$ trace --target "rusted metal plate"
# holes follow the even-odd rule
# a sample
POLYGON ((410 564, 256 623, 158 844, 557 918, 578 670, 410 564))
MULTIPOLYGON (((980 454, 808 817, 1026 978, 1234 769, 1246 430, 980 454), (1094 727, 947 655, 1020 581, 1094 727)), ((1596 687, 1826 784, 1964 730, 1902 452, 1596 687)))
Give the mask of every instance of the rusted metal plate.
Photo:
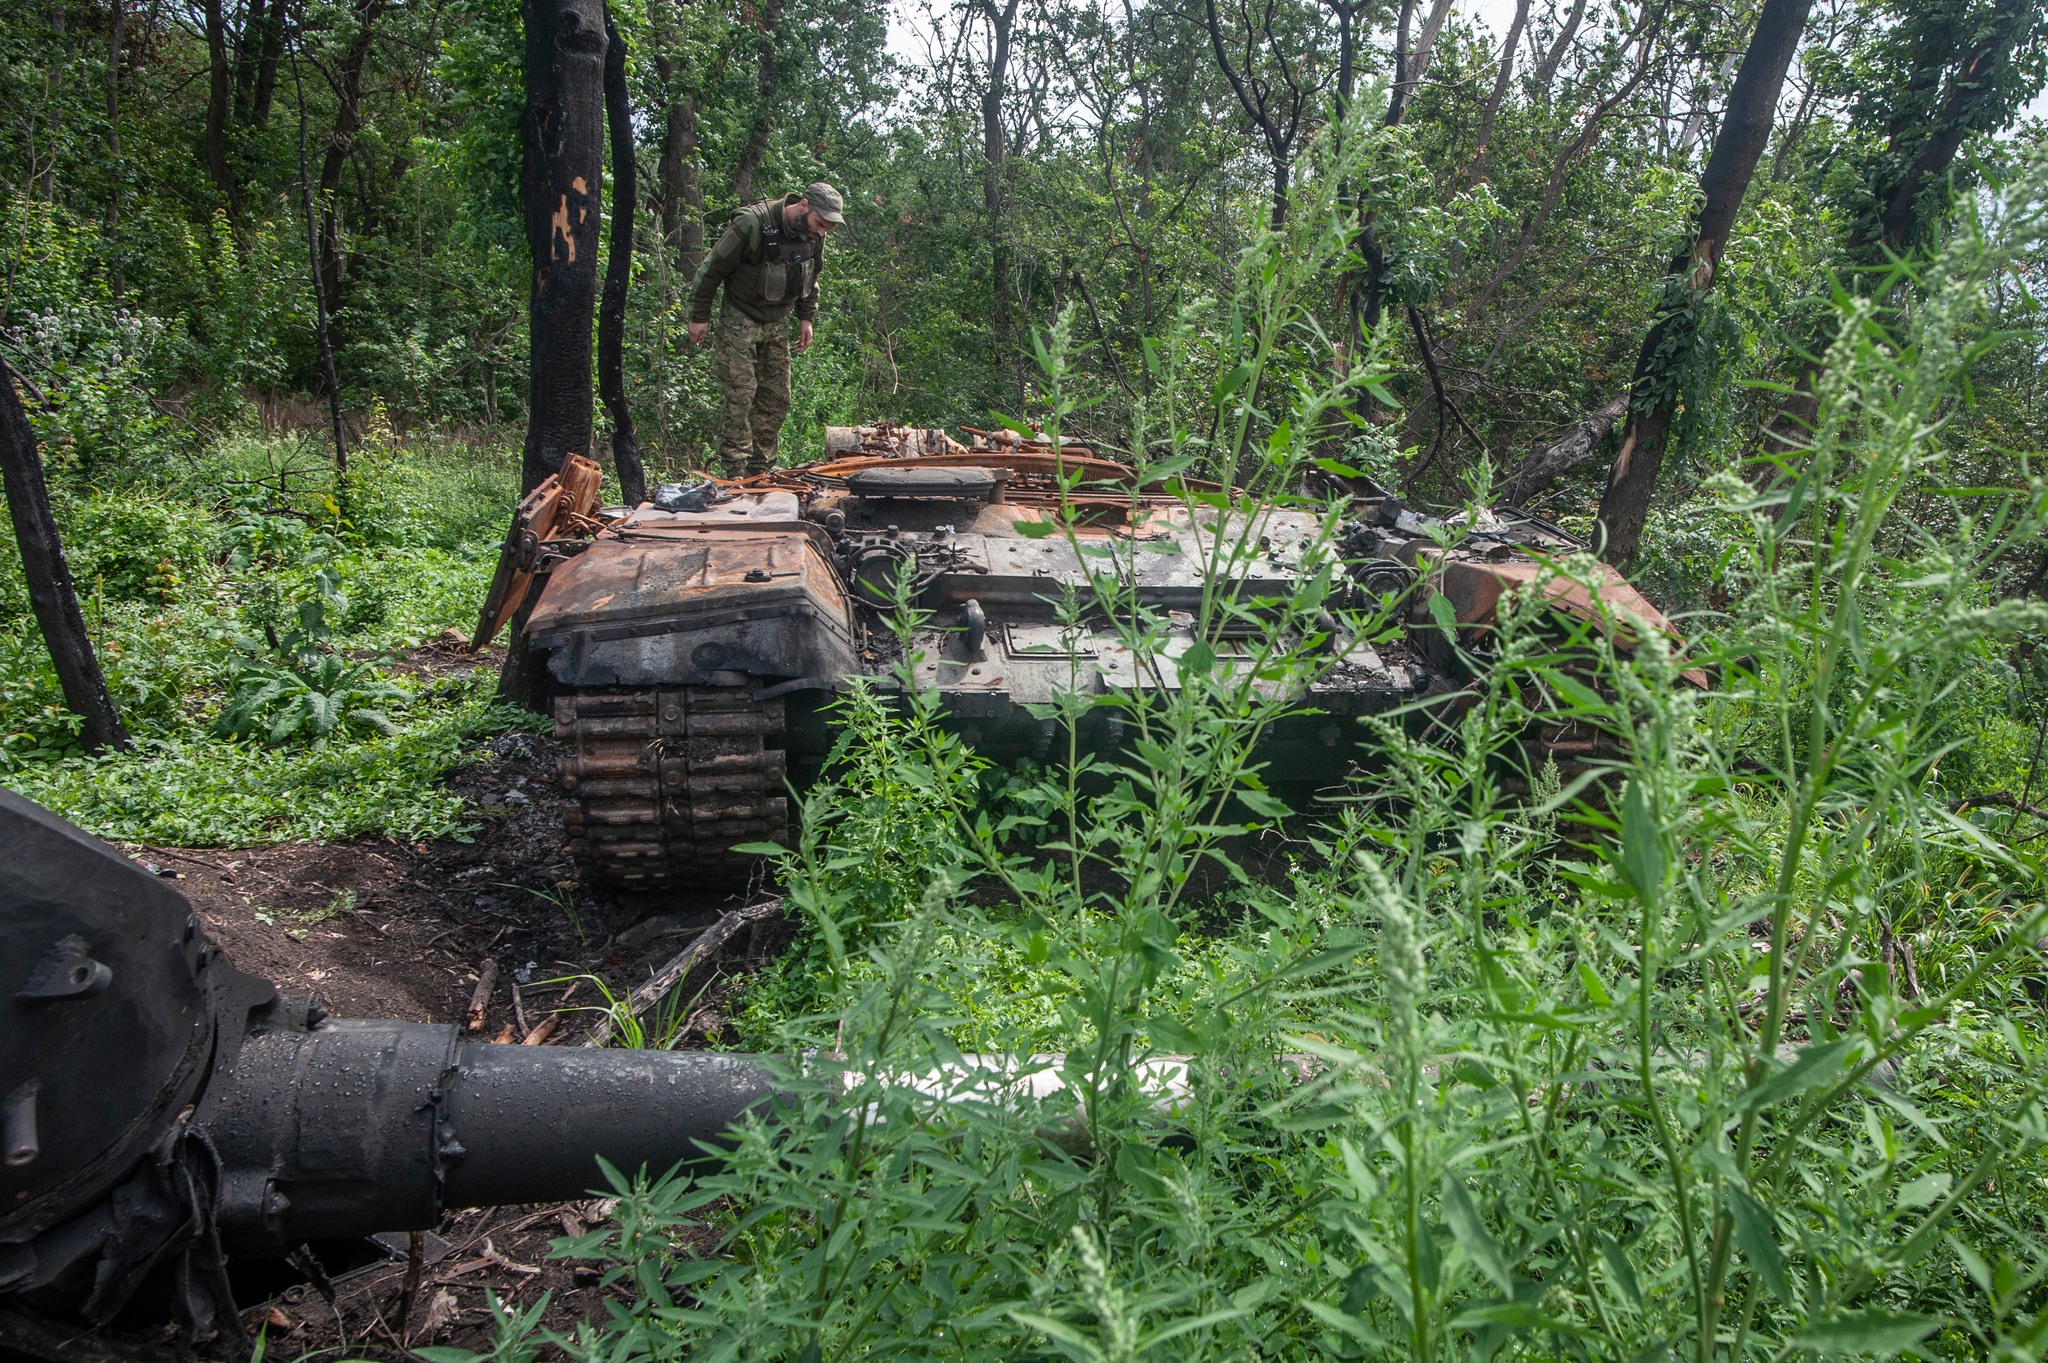
POLYGON ((805 597, 829 618, 845 618, 846 604, 833 571, 806 534, 793 532, 708 530, 673 532, 643 537, 600 537, 587 551, 555 571, 529 619, 528 630, 534 637, 577 627, 669 617, 805 597))
POLYGON ((516 614, 526 600, 548 542, 590 532, 596 527, 589 521, 598 504, 603 472, 596 462, 572 453, 566 458, 563 470, 546 478, 520 502, 503 545, 500 557, 471 645, 474 650, 484 647, 516 614))
MULTIPOLYGON (((1456 557, 1441 563, 1431 583, 1451 602, 1456 619, 1463 626, 1488 627, 1496 620, 1503 597, 1515 592, 1539 590, 1552 609, 1595 625, 1625 648, 1634 647, 1640 629, 1656 630, 1676 642, 1682 638, 1674 625, 1609 564, 1598 564, 1598 603, 1585 583, 1562 575, 1536 561, 1515 556, 1495 563, 1456 557)), ((1682 674, 1687 681, 1704 689, 1708 685, 1705 673, 1695 669, 1682 674)))

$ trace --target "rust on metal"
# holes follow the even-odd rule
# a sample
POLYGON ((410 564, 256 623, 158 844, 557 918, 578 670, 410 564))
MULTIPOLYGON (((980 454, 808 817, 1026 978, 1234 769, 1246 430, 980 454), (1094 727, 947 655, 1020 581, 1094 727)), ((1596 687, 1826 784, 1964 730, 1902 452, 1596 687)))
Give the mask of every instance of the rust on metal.
POLYGON ((581 455, 569 454, 560 473, 550 475, 522 499, 509 530, 470 647, 481 650, 515 616, 525 602, 551 542, 591 535, 597 527, 593 517, 598 503, 602 479, 602 467, 581 455))

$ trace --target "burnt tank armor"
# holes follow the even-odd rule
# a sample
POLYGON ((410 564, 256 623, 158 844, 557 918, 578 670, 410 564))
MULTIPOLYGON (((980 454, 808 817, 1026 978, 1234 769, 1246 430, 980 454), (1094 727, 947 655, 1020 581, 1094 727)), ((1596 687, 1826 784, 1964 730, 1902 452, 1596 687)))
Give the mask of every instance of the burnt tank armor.
POLYGON ((745 1057, 465 1043, 454 1026, 329 1018, 312 999, 284 997, 269 983, 237 970, 208 938, 186 900, 168 883, 40 807, 0 789, 0 989, 6 997, 0 1044, 0 1346, 63 1359, 80 1332, 124 1319, 181 1321, 186 1337, 215 1335, 227 1353, 247 1356, 227 1271, 230 1259, 284 1256, 305 1243, 435 1226, 444 1209, 577 1198, 601 1182, 595 1160, 658 1172, 698 1156, 769 1093, 769 1074, 745 1057))
MULTIPOLYGON (((573 849, 586 873, 624 887, 656 888, 744 876, 743 843, 786 840, 791 822, 787 789, 817 771, 832 743, 825 707, 848 678, 867 675, 888 686, 898 651, 882 621, 897 573, 908 566, 927 625, 913 641, 916 685, 937 691, 945 721, 994 761, 1046 755, 1055 735, 1028 707, 1072 686, 1096 691, 1176 685, 1170 659, 1193 641, 1192 619, 1205 587, 1203 541, 1216 532, 1179 494, 1139 488, 1133 470, 1079 447, 978 432, 966 446, 939 430, 884 426, 829 429, 826 460, 733 483, 670 487, 637 508, 598 511, 596 465, 575 459, 562 482, 582 492, 520 513, 478 639, 511 622, 515 655, 554 714, 573 849), (1078 541, 1116 536, 1152 541, 1137 559, 1139 599, 1177 621, 1160 677, 1142 669, 1112 629, 1063 629, 1056 608, 1088 572, 1064 534, 1028 535, 1019 524, 1055 519, 1063 504, 1079 512, 1078 541)), ((1406 595, 1414 626, 1394 645, 1349 639, 1339 665, 1304 697, 1305 714, 1279 726, 1263 756, 1300 780, 1341 781, 1360 758, 1364 734, 1354 719, 1466 681, 1423 597, 1446 595, 1461 625, 1484 628, 1503 594, 1543 577, 1538 557, 1568 555, 1585 547, 1555 527, 1509 512, 1472 527, 1459 549, 1438 553, 1419 516, 1367 480, 1332 483, 1348 517, 1340 546, 1358 593, 1406 595)), ((1260 552, 1231 585, 1244 598, 1288 596, 1321 525, 1320 508, 1244 508, 1259 519, 1260 552)), ((1598 592, 1606 606, 1668 632, 1668 621, 1609 569, 1598 592)), ((1546 740, 1565 761, 1595 756, 1595 737, 1557 733, 1546 740)), ((1571 583, 1545 587, 1560 610, 1591 616, 1595 603, 1571 583)), ((1087 740, 1115 744, 1114 717, 1087 740)))

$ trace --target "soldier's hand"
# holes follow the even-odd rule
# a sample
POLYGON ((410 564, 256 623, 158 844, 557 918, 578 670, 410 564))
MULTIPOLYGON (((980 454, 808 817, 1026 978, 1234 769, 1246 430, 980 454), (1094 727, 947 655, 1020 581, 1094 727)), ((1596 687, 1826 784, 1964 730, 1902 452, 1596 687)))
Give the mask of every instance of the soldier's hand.
POLYGON ((709 323, 693 321, 687 325, 687 332, 690 342, 694 344, 702 344, 706 341, 709 331, 709 323))
POLYGON ((809 319, 800 319, 797 338, 794 347, 796 353, 803 353, 812 342, 814 329, 813 321, 809 319))

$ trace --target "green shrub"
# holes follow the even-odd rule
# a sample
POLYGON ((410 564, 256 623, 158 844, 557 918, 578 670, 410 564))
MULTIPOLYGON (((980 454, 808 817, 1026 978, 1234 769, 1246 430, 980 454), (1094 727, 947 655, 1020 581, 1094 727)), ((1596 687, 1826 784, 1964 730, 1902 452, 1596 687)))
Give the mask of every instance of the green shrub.
MULTIPOLYGON (((1306 826, 1263 787, 1258 738, 1318 663, 1298 641, 1329 602, 1315 587, 1261 607, 1270 630, 1241 669, 1180 654, 1178 690, 1062 700, 1042 712, 1067 734, 1087 709, 1112 706, 1132 736, 1128 753, 1066 751, 991 810, 963 752, 934 725, 936 700, 910 691, 898 712, 855 702, 858 742, 781 863, 820 964, 812 1005, 787 1011, 772 1059, 788 1101, 749 1120, 724 1166, 694 1181, 608 1169, 620 1225, 557 1243, 560 1254, 600 1258, 624 1300, 558 1343, 576 1359, 974 1357, 1783 1359, 1806 1355, 2037 1358, 2048 1341, 2048 1068, 2034 943, 2048 925, 2048 872, 2035 842, 1950 813, 1934 767, 1973 722, 1951 704, 2001 642, 2048 624, 2048 607, 1987 597, 2001 555, 2048 527, 2048 483, 1954 490, 1931 427, 1966 372, 1982 291, 2004 266, 2000 246, 1960 239, 1891 320, 1851 303, 1825 379, 1814 449, 1726 506, 1743 593, 1692 649, 1719 669, 1715 691, 1695 691, 1661 635, 1620 656, 1597 628, 1562 641, 1530 596, 1508 609, 1463 715, 1433 729, 1375 721, 1385 772, 1331 818, 1306 826), (1570 719, 1628 740, 1601 783, 1518 769, 1520 737, 1534 718, 1570 719), (1965 498, 1971 511, 1936 535, 1895 515, 1907 493, 1965 498), (1232 856, 1250 832, 1294 836, 1295 860, 1258 878, 1232 856), (1942 941, 1914 972, 1906 935, 1942 941), (1238 886, 1224 905, 1195 888, 1220 878, 1238 886), (1564 670, 1590 659, 1600 691, 1564 670), (1034 1098, 1018 1076, 1061 1081, 1034 1098)), ((1267 348, 1297 322, 1292 293, 1339 252, 1315 204, 1248 262, 1244 382, 1217 389, 1214 429, 1249 421, 1267 348)), ((1337 394, 1300 385, 1254 476, 1288 486, 1337 394)), ((1082 595, 1143 660, 1164 637, 1112 558, 1082 595)), ((1065 417, 1063 328, 1045 341, 1050 433, 1065 417)), ((497 1357, 538 1346, 532 1315, 501 1317, 497 1357)), ((1237 606, 1220 592, 1194 621, 1198 636, 1237 606)), ((1226 532, 1225 563, 1241 573, 1257 548, 1226 532)))

